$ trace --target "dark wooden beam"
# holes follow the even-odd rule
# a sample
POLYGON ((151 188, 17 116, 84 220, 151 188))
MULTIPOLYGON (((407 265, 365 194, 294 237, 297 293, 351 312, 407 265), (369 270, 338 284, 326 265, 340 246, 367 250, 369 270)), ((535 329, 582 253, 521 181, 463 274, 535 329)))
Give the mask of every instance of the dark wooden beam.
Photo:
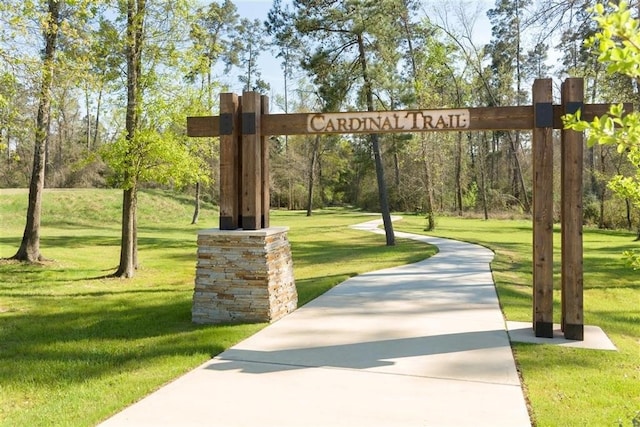
MULTIPOLYGON (((534 126, 534 106, 489 107, 481 107, 464 109, 469 112, 470 121, 469 126, 463 129, 428 129, 424 131, 488 131, 511 130, 531 130, 534 126)), ((297 113, 293 114, 269 114, 262 117, 262 127, 263 135, 290 135, 315 133, 308 129, 308 119, 316 113, 297 113)), ((187 135, 194 137, 219 136, 220 132, 220 116, 210 116, 208 117, 187 117, 187 135)), ((583 120, 591 120, 608 112, 609 104, 587 104, 583 106, 582 116, 583 120)), ((561 116, 565 114, 562 105, 553 105, 553 129, 563 129, 561 116)), ((364 129, 359 131, 345 132, 341 130, 335 130, 323 131, 322 134, 371 133, 371 129, 364 129)), ((388 129, 380 131, 380 133, 407 133, 412 132, 405 129, 388 129)), ((331 113, 347 118, 362 112, 345 112, 341 113, 331 113)), ((397 113, 412 114, 418 110, 400 110, 393 112, 380 112, 384 113, 397 113)), ((633 111, 632 104, 624 104, 627 112, 633 111)), ((430 111, 447 112, 447 108, 440 110, 421 110, 426 112, 430 111)), ((459 111, 459 108, 451 111, 459 111)))
POLYGON ((532 98, 534 103, 534 121, 536 125, 533 129, 532 145, 533 169, 533 326, 536 337, 553 338, 553 138, 552 83, 552 79, 539 79, 534 81, 532 98))
MULTIPOLYGON (((582 234, 583 212, 582 202, 583 184, 582 176, 583 164, 584 137, 583 133, 570 130, 562 130, 561 153, 561 187, 562 191, 561 222, 561 284, 562 328, 566 339, 579 340, 584 340, 583 297, 583 239, 582 234)), ((568 78, 562 85, 562 103, 565 113, 570 113, 584 101, 584 83, 582 78, 568 78)))

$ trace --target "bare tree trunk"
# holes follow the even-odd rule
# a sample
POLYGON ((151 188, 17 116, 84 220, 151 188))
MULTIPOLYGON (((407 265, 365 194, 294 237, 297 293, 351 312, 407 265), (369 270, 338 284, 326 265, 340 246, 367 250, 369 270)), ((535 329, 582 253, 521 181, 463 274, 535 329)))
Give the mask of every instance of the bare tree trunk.
POLYGON ((425 190, 426 195, 425 202, 425 207, 427 223, 425 231, 431 231, 435 229, 435 218, 433 210, 434 201, 433 200, 433 187, 432 183, 428 152, 426 137, 422 133, 422 153, 423 167, 425 190))
MULTIPOLYGON (((284 71, 284 104, 285 114, 289 114, 288 105, 288 77, 289 73, 288 69, 289 65, 287 60, 284 63, 285 68, 284 71)), ((287 170, 288 198, 288 210, 293 210, 293 192, 292 173, 292 169, 290 166, 287 170)), ((289 145, 288 135, 285 135, 285 150, 287 162, 288 165, 291 166, 292 160, 291 152, 290 151, 291 147, 289 145)))
MULTIPOLYGON (((395 239, 389 206, 383 167, 379 144, 379 139, 377 134, 371 134, 370 139, 374 155, 380 205, 384 228, 387 246, 395 246, 395 239)), ((369 79, 365 52, 362 34, 358 34, 357 37, 362 74, 365 88, 368 111, 375 111, 373 99, 373 93, 370 80, 369 79)))
MULTIPOLYGON (((598 229, 605 229, 605 219, 604 215, 605 211, 605 200, 607 187, 602 182, 599 186, 599 192, 598 196, 599 200, 599 220, 598 229)), ((602 146, 599 146, 600 153, 600 172, 603 180, 606 175, 606 153, 602 146)))
POLYGON ((318 152, 320 137, 320 135, 316 135, 313 145, 309 168, 308 179, 308 186, 307 205, 306 216, 311 216, 312 214, 313 201, 314 179, 314 174, 318 152))
MULTIPOLYGON (((521 195, 524 211, 528 214, 531 210, 529 198, 525 184, 521 166, 518 156, 518 152, 521 147, 520 136, 520 132, 516 130, 515 141, 512 140, 510 133, 509 137, 512 148, 518 183, 522 191, 521 195)), ((521 40, 520 13, 519 3, 515 3, 517 20, 516 21, 517 29, 516 52, 516 78, 517 82, 516 87, 516 106, 521 104, 522 69, 521 62, 521 40)), ((514 191, 514 196, 516 195, 514 191)))
POLYGON ((42 198, 45 178, 46 158, 46 150, 49 138, 50 127, 51 89, 55 67, 54 63, 57 46, 58 31, 60 23, 60 16, 59 11, 60 3, 56 0, 48 0, 48 21, 43 32, 45 44, 42 67, 42 79, 38 111, 36 121, 35 141, 32 173, 30 184, 26 222, 21 244, 17 252, 11 259, 29 262, 35 262, 45 260, 40 251, 40 233, 42 198))
POLYGON ((456 156, 455 163, 455 179, 456 203, 459 216, 462 216, 463 211, 462 196, 462 186, 461 182, 462 166, 462 139, 463 137, 462 132, 458 132, 457 135, 456 156))
POLYGON ((96 108, 96 115, 94 125, 95 128, 93 138, 93 143, 92 145, 94 150, 96 149, 99 141, 99 130, 100 120, 101 106, 103 91, 102 86, 98 92, 98 96, 96 108))
POLYGON ((85 98, 86 120, 86 136, 85 134, 86 142, 86 148, 88 152, 91 147, 91 121, 89 111, 90 113, 90 103, 89 90, 88 85, 85 88, 85 98))
POLYGON ((115 277, 119 277, 130 278, 134 276, 135 268, 134 254, 135 248, 134 241, 135 231, 136 200, 137 198, 134 189, 123 190, 122 226, 121 235, 121 243, 120 264, 118 269, 114 274, 115 277))
MULTIPOLYGON (((595 149, 596 145, 588 147, 587 154, 589 170, 589 181, 590 187, 589 189, 591 193, 597 196, 599 195, 599 183, 597 177, 596 160, 595 149)), ((595 102, 597 98, 598 88, 598 83, 597 78, 593 78, 593 82, 590 97, 591 102, 595 102)), ((598 75, 597 70, 596 70, 596 76, 598 75)))
MULTIPOLYGON (((127 80, 127 104, 125 122, 127 142, 134 144, 139 119, 138 110, 140 88, 142 39, 144 24, 145 0, 128 0, 127 7, 127 32, 126 36, 127 80)), ((124 177, 126 186, 123 193, 123 207, 120 263, 114 276, 119 277, 130 278, 134 276, 137 265, 137 176, 132 176, 130 172, 126 172, 124 177)))
MULTIPOLYGON (((404 12, 400 15, 406 36, 406 38, 408 45, 414 83, 414 88, 418 97, 418 101, 419 107, 423 107, 422 96, 419 89, 418 78, 418 69, 415 52, 413 46, 413 40, 411 31, 409 25, 409 1, 403 0, 404 12)), ((427 231, 431 231, 435 229, 435 218, 433 208, 433 186, 431 178, 429 161, 427 157, 423 156, 425 178, 426 204, 425 208, 427 220, 427 231)), ((423 151, 426 148, 424 136, 422 136, 423 151)))
POLYGON ((531 207, 525 184, 520 161, 517 154, 520 144, 519 139, 520 133, 516 131, 516 135, 515 142, 510 133, 509 132, 508 137, 513 157, 515 167, 514 171, 517 182, 522 191, 521 197, 522 197, 523 208, 525 212, 530 213, 531 207))
POLYGON ((394 171, 394 175, 395 181, 394 182, 396 187, 400 187, 400 173, 399 160, 397 142, 394 136, 393 143, 393 153, 394 171))
POLYGON ((318 150, 318 153, 316 161, 317 177, 321 206, 320 206, 323 210, 327 206, 329 202, 327 197, 326 190, 326 186, 324 185, 323 166, 323 159, 322 155, 324 150, 318 150))
MULTIPOLYGON (((480 173, 480 191, 483 207, 484 219, 487 220, 489 219, 488 210, 487 184, 486 175, 486 152, 483 148, 485 144, 484 145, 484 141, 480 141, 480 150, 477 163, 480 173)), ((483 140, 486 136, 483 132, 483 140)))
POLYGON ((199 180, 197 183, 196 181, 195 192, 194 213, 193 215, 191 224, 193 225, 198 223, 199 216, 200 210, 200 194, 201 186, 199 180))

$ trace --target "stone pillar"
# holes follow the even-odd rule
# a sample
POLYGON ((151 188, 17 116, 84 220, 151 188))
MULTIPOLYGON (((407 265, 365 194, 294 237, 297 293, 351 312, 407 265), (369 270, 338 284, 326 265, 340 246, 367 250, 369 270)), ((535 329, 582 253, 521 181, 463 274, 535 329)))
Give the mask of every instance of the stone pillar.
POLYGON ((226 230, 212 229, 200 231, 198 235, 198 250, 195 285, 192 310, 192 322, 205 324, 264 322, 272 322, 297 309, 297 299, 290 246, 287 236, 288 227, 272 227, 256 230, 226 230))

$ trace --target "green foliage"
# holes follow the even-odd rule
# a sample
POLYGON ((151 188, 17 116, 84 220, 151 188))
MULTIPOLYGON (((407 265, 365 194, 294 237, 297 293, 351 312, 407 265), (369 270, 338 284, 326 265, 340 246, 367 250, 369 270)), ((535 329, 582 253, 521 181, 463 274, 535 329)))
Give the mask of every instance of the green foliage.
MULTIPOLYGON (((229 0, 225 0, 221 5, 214 1, 207 7, 201 7, 197 9, 191 23, 190 35, 193 45, 191 54, 196 55, 190 64, 190 68, 185 76, 188 81, 195 81, 197 76, 206 77, 208 86, 212 85, 212 76, 213 68, 219 60, 223 60, 229 68, 232 64, 232 51, 231 46, 234 35, 236 24, 239 18, 236 6, 229 0)), ((208 94, 211 99, 211 87, 207 87, 208 94)), ((208 105, 209 110, 214 106, 208 105)))
POLYGON ((476 182, 472 182, 468 189, 463 193, 463 209, 475 209, 477 205, 478 199, 478 187, 476 182))
POLYGON ((140 183, 156 183, 173 185, 177 188, 181 188, 198 180, 205 181, 209 178, 203 173, 205 166, 201 158, 193 155, 185 141, 185 138, 179 138, 168 132, 159 133, 155 130, 145 129, 136 133, 133 139, 129 140, 123 136, 117 139, 114 143, 104 145, 101 150, 102 157, 112 169, 111 184, 124 189, 129 189, 140 183))
POLYGON ((597 4, 593 9, 596 15, 595 19, 601 30, 587 41, 587 45, 597 45, 600 54, 599 61, 607 64, 607 70, 610 74, 619 73, 634 77, 640 77, 640 25, 638 19, 633 18, 627 2, 623 1, 617 5, 610 3, 611 12, 607 11, 603 4, 597 4))
POLYGON ((199 181, 206 184, 211 178, 204 159, 201 155, 207 140, 188 138, 186 134, 184 115, 192 112, 195 105, 201 105, 193 101, 195 94, 188 90, 182 91, 167 84, 161 89, 149 90, 140 127, 129 141, 123 133, 114 143, 102 145, 101 154, 110 167, 113 174, 111 177, 112 183, 124 189, 131 188, 134 183, 155 183, 171 185, 179 189, 199 181), (124 183, 124 177, 129 177, 129 181, 124 183))
POLYGON ((517 101, 521 94, 515 93, 513 89, 520 90, 521 75, 519 75, 521 64, 524 60, 521 45, 521 27, 525 10, 531 0, 496 0, 495 8, 488 11, 487 15, 492 25, 492 39, 487 48, 487 54, 491 60, 491 67, 493 71, 492 82, 494 87, 490 96, 497 105, 509 105, 517 101))
POLYGON ((261 78, 261 72, 259 68, 258 59, 261 54, 267 49, 268 45, 266 35, 266 29, 258 19, 252 20, 244 18, 240 22, 236 29, 237 35, 232 44, 232 58, 234 65, 238 65, 242 71, 238 78, 243 87, 243 91, 257 91, 265 94, 270 89, 270 85, 261 78))
MULTIPOLYGON (((633 176, 616 175, 608 184, 609 188, 618 195, 631 201, 633 205, 640 208, 640 112, 625 112, 622 104, 611 105, 608 113, 589 122, 582 120, 580 112, 563 117, 565 128, 588 133, 588 145, 600 144, 615 145, 619 153, 626 152, 628 160, 636 168, 633 176)), ((607 65, 607 73, 612 74, 621 73, 633 78, 640 77, 640 25, 638 19, 633 18, 626 2, 622 1, 617 5, 609 3, 609 9, 598 3, 593 9, 600 31, 585 41, 587 46, 596 46, 600 54, 598 60, 607 65)), ((623 256, 634 269, 640 268, 640 255, 632 251, 626 251, 623 256)))

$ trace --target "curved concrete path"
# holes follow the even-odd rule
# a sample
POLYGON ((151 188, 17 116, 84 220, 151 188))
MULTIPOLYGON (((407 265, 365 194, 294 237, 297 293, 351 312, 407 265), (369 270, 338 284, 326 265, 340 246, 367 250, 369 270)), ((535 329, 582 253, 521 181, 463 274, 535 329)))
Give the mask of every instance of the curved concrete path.
MULTIPOLYGON (((164 387, 103 423, 103 427, 124 426, 317 426, 332 427, 469 426, 514 427, 531 425, 489 266, 494 254, 484 247, 445 239, 396 232, 397 237, 415 239, 438 246, 438 254, 422 262, 363 274, 345 281, 320 297, 164 387)), ((379 233, 380 219, 353 227, 379 233)))

